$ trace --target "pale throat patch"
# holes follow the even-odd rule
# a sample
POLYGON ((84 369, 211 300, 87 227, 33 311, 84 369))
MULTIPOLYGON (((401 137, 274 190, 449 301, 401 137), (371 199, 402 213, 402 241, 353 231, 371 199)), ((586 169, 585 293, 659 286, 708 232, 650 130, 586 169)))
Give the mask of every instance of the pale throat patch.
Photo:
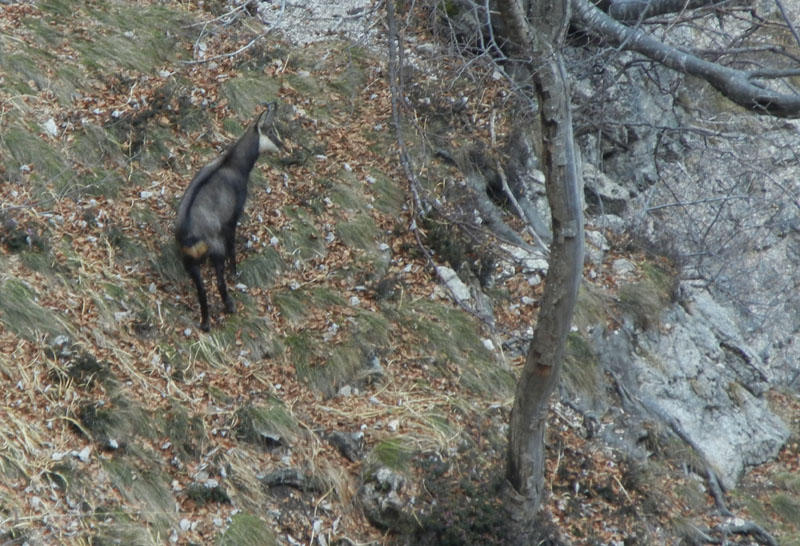
POLYGON ((275 154, 279 152, 279 150, 275 143, 267 136, 263 134, 259 134, 259 152, 262 153, 266 152, 275 154))

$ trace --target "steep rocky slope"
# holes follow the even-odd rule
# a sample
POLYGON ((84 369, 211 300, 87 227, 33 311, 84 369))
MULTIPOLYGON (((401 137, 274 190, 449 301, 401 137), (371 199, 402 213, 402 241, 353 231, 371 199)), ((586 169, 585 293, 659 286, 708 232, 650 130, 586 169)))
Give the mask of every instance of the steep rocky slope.
MULTIPOLYGON (((496 495, 514 379, 536 311, 543 259, 494 259, 483 264, 495 282, 482 288, 470 271, 483 249, 465 242, 445 220, 432 216, 420 232, 435 261, 421 251, 391 126, 390 94, 380 53, 339 39, 296 47, 276 33, 265 36, 259 14, 213 2, 205 6, 148 2, 43 0, 0 4, 0 379, 4 388, 0 416, 0 538, 9 544, 199 544, 500 543, 496 495), (267 100, 278 100, 287 152, 281 157, 259 161, 238 240, 240 276, 234 280, 237 314, 224 316, 217 295, 211 291, 212 332, 199 333, 196 299, 173 248, 171 229, 177 201, 195 171, 225 149, 267 100), (461 273, 464 290, 485 313, 468 313, 453 300, 433 266, 447 266, 461 273)), ((670 296, 674 275, 669 263, 632 249, 623 235, 590 226, 594 244, 566 373, 563 402, 554 401, 549 441, 551 491, 542 535, 576 544, 676 542, 735 527, 739 520, 719 515, 701 473, 711 454, 686 446, 656 418, 636 421, 626 442, 611 443, 608 436, 625 424, 624 380, 605 381, 616 369, 601 348, 622 331, 647 339, 625 350, 657 352, 681 309, 670 296)), ((795 436, 781 432, 768 452, 779 460, 745 477, 746 487, 726 497, 735 515, 755 520, 788 544, 798 540, 797 400, 771 389, 741 393, 742 376, 728 378, 729 406, 778 407, 795 436)), ((418 88, 420 122, 454 147, 465 138, 487 141, 509 129, 500 115, 509 96, 497 80, 483 88, 450 76, 418 88)), ((412 138, 408 145, 424 166, 418 174, 428 191, 459 190, 462 174, 412 138)), ((745 344, 732 338, 734 358, 745 344)))

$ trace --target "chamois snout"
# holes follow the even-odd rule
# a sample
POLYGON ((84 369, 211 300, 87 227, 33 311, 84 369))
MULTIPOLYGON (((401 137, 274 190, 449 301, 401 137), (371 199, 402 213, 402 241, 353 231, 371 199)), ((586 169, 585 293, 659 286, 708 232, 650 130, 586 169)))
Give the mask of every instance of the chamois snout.
POLYGON ((283 146, 283 141, 275 125, 274 119, 277 108, 276 102, 271 102, 266 105, 267 108, 260 116, 257 124, 259 137, 259 153, 269 153, 274 154, 278 153, 283 146))
POLYGON ((247 128, 242 136, 221 155, 200 170, 190 183, 179 205, 176 221, 175 233, 185 268, 195 284, 201 311, 201 329, 208 332, 210 325, 207 297, 201 274, 201 266, 208 257, 215 269, 218 290, 226 311, 234 313, 235 305, 228 293, 225 277, 225 264, 227 260, 231 276, 236 273, 235 244, 235 233, 246 199, 249 176, 260 153, 278 153, 283 144, 275 124, 277 104, 271 101, 247 128))

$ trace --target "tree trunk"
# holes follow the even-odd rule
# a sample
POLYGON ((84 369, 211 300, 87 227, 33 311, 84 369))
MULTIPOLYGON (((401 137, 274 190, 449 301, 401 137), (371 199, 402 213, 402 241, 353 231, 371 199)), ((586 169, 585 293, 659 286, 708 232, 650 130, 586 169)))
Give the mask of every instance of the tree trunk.
POLYGON ((583 266, 583 221, 581 201, 581 186, 576 164, 567 78, 560 50, 569 22, 569 0, 545 0, 533 3, 527 15, 519 0, 503 0, 498 3, 509 27, 514 34, 511 38, 520 50, 520 58, 532 58, 527 64, 532 75, 540 110, 543 164, 548 199, 552 215, 552 243, 545 289, 534 335, 516 392, 511 418, 506 477, 512 489, 507 498, 507 508, 514 523, 523 529, 528 528, 539 508, 543 496, 545 467, 544 436, 549 399, 558 382, 583 266))

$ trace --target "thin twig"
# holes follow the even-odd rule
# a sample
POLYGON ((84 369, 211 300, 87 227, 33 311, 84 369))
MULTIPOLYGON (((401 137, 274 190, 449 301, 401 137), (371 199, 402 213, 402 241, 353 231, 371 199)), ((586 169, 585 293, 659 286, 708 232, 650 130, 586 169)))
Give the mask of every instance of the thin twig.
POLYGON ((783 18, 787 25, 797 44, 800 45, 800 36, 791 19, 787 14, 783 4, 782 0, 774 0, 779 9, 783 18))
POLYGON ((408 180, 413 202, 411 231, 413 232, 418 245, 430 267, 434 270, 440 282, 447 288, 455 302, 463 309, 484 322, 494 329, 493 321, 488 317, 483 316, 456 295, 452 287, 447 283, 442 274, 440 268, 436 266, 430 251, 423 243, 417 223, 417 218, 425 209, 419 196, 419 183, 413 171, 403 134, 400 116, 400 109, 401 85, 399 81, 399 68, 402 61, 402 48, 395 18, 393 2, 386 1, 387 20, 389 31, 389 74, 393 123, 398 146, 401 165, 408 180))
MULTIPOLYGON (((248 50, 260 40, 266 37, 278 24, 283 19, 286 6, 286 0, 281 0, 280 9, 279 13, 274 23, 268 27, 259 35, 254 38, 248 43, 235 51, 218 55, 204 59, 195 59, 187 61, 178 61, 183 65, 192 65, 205 63, 236 56, 248 50)), ((221 16, 205 22, 201 31, 195 43, 196 44, 205 36, 207 26, 228 16, 244 10, 251 2, 249 1, 221 16)), ((237 18, 234 17, 226 21, 222 26, 228 26, 237 18)))
POLYGON ((200 64, 215 61, 220 59, 233 57, 245 51, 254 45, 259 40, 266 37, 266 33, 258 36, 250 41, 249 43, 235 51, 203 59, 198 59, 187 61, 178 61, 183 64, 188 65, 200 64))
POLYGON ((520 219, 524 221, 526 229, 533 238, 537 244, 543 251, 545 255, 549 255, 549 249, 547 245, 533 228, 527 220, 527 216, 515 197, 508 184, 504 170, 498 161, 496 165, 497 171, 502 183, 504 191, 514 207, 520 219))

